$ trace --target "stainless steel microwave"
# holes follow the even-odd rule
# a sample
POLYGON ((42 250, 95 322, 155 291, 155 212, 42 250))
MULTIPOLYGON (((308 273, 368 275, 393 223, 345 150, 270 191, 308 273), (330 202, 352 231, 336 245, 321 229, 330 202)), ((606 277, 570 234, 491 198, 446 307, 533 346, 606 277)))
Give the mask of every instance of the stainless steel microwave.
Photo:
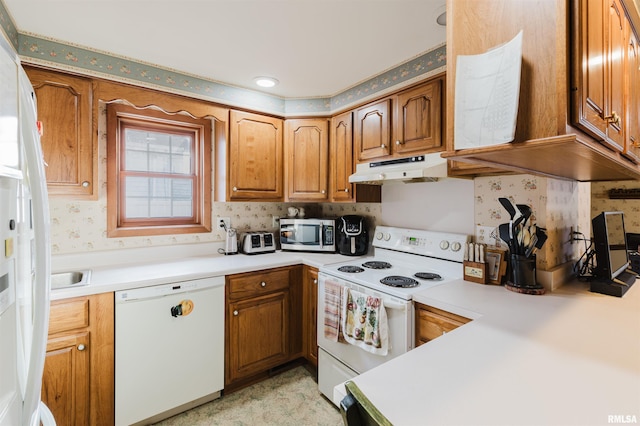
POLYGON ((282 250, 301 251, 328 252, 336 252, 335 235, 335 220, 331 219, 298 219, 284 218, 280 220, 280 241, 282 250))

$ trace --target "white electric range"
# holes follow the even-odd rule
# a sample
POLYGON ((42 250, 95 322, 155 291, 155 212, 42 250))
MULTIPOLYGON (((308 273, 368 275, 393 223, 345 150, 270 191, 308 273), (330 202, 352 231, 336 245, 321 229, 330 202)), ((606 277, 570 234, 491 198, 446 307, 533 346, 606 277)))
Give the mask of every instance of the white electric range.
POLYGON ((349 261, 328 265, 320 268, 318 284, 318 341, 319 351, 318 382, 320 391, 337 405, 341 402, 334 399, 333 388, 339 384, 412 349, 414 345, 414 323, 413 294, 426 288, 441 285, 463 278, 462 265, 465 245, 471 240, 469 235, 382 226, 378 226, 374 232, 373 243, 375 250, 373 256, 355 258, 349 261), (325 309, 325 291, 328 282, 357 291, 366 295, 381 298, 385 310, 388 324, 389 350, 385 356, 376 355, 348 343, 325 336, 325 315, 331 308, 325 309))

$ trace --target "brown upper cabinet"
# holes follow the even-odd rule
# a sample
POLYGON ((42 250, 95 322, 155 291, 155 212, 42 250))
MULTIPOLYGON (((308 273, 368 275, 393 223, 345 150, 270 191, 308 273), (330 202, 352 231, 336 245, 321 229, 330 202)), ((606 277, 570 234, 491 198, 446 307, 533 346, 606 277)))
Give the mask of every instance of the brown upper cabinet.
POLYGON ((390 156, 392 152, 391 147, 392 134, 391 129, 392 122, 391 117, 391 99, 384 99, 374 103, 363 106, 355 110, 355 127, 354 131, 355 141, 355 147, 357 151, 357 158, 358 162, 366 162, 376 158, 382 158, 390 156))
POLYGON ((329 200, 333 202, 368 202, 379 203, 381 200, 381 187, 377 185, 353 184, 349 182, 350 175, 354 173, 355 169, 353 125, 353 111, 348 111, 332 117, 330 125, 330 154, 329 158, 330 164, 330 183, 329 200))
POLYGON ((323 202, 328 200, 329 150, 328 119, 293 119, 285 121, 285 168, 286 196, 287 201, 312 201, 323 202))
POLYGON ((629 41, 627 45, 628 52, 627 56, 629 73, 627 74, 628 82, 628 96, 629 102, 626 104, 628 108, 627 113, 627 123, 626 152, 635 162, 640 163, 640 47, 639 45, 640 37, 629 28, 629 41))
POLYGON ((395 124, 394 153, 400 156, 404 156, 442 150, 444 142, 442 136, 443 121, 442 114, 442 87, 445 81, 443 76, 418 87, 403 92, 397 95, 395 113, 396 113, 395 124))
POLYGON ((45 169, 49 194, 94 199, 98 197, 97 172, 97 148, 93 143, 92 112, 93 90, 91 80, 62 73, 24 66, 25 70, 34 88, 37 99, 38 111, 38 119, 44 125, 41 140, 44 158, 47 165, 45 169))
POLYGON ((228 201, 247 200, 282 201, 284 192, 283 177, 283 123, 281 119, 250 113, 231 110, 230 116, 230 135, 227 168, 228 166, 227 197, 228 201))
POLYGON ((352 112, 349 111, 333 117, 331 121, 330 130, 330 197, 332 201, 342 201, 346 202, 353 201, 354 197, 354 189, 355 185, 349 182, 349 177, 354 171, 353 140, 353 133, 352 112))
POLYGON ((357 153, 357 162, 368 162, 372 160, 407 156, 443 150, 443 96, 444 76, 440 76, 396 95, 379 100, 355 109, 354 146, 357 153))
POLYGON ((628 24, 621 3, 617 0, 581 0, 579 4, 580 38, 579 55, 582 59, 581 71, 583 84, 577 86, 581 96, 577 104, 575 121, 585 129, 612 149, 621 152, 625 150, 624 131, 625 118, 624 91, 625 80, 624 65, 626 45, 625 41, 628 24))
POLYGON ((447 125, 445 158, 471 163, 477 167, 463 167, 463 173, 479 175, 491 167, 503 170, 584 181, 640 179, 640 168, 634 161, 634 148, 630 147, 628 134, 633 125, 628 110, 637 104, 637 88, 633 92, 631 75, 638 73, 633 68, 629 45, 633 37, 637 40, 638 13, 630 0, 574 0, 563 2, 548 0, 536 2, 536 7, 523 7, 521 3, 507 0, 447 0, 447 125), (454 151, 454 140, 456 59, 458 55, 479 54, 510 40, 523 29, 523 56, 520 93, 514 142, 495 146, 454 151))

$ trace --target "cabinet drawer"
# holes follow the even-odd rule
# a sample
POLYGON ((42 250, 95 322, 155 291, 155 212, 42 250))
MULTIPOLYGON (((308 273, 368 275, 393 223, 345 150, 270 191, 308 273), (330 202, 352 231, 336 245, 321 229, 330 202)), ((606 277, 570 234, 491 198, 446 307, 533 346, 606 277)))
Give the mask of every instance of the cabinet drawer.
POLYGON ((279 269, 271 271, 260 273, 255 272, 227 277, 227 283, 228 293, 231 298, 240 298, 269 293, 273 291, 285 289, 289 289, 289 269, 279 269))
POLYGON ((80 328, 89 327, 89 298, 79 298, 77 299, 71 299, 52 303, 50 308, 49 335, 80 328))
POLYGON ((470 321, 468 318, 463 317, 434 308, 422 305, 416 307, 417 322, 416 327, 416 345, 422 344, 434 339, 461 326, 470 321))

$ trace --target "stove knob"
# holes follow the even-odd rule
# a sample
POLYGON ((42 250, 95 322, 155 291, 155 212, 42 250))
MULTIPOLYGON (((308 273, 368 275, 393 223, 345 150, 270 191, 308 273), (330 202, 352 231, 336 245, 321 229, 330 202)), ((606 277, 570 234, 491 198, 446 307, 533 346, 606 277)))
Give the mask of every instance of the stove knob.
POLYGON ((384 239, 385 241, 389 241, 391 239, 391 235, 392 234, 388 233, 384 235, 384 239))
POLYGON ((445 240, 442 240, 440 243, 440 249, 445 250, 447 250, 449 247, 449 242, 445 240))
POLYGON ((461 243, 457 242, 453 242, 451 245, 451 250, 454 252, 458 252, 461 248, 461 243))
POLYGON ((376 239, 381 240, 382 240, 383 236, 383 233, 381 232, 377 232, 376 235, 376 239))

